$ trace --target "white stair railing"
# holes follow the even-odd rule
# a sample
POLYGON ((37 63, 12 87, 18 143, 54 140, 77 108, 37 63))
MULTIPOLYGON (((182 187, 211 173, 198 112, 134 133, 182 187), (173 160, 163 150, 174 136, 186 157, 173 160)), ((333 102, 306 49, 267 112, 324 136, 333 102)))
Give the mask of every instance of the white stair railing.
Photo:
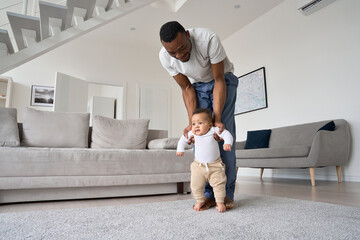
POLYGON ((16 51, 8 31, 4 29, 0 29, 0 74, 8 71, 49 51, 103 25, 151 3, 156 0, 67 0, 65 6, 43 1, 39 1, 40 18, 23 14, 8 12, 7 13, 18 51, 16 51))

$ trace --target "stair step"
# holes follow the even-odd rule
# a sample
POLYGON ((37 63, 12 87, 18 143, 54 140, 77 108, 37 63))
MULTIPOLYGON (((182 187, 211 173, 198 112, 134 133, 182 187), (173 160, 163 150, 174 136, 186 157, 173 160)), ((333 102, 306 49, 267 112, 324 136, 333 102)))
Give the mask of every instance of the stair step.
POLYGON ((42 1, 39 1, 40 17, 41 23, 41 27, 42 39, 45 39, 51 36, 49 27, 50 25, 50 18, 62 19, 61 20, 61 31, 63 31, 71 26, 71 25, 72 24, 67 22, 68 7, 56 4, 46 2, 42 1))
MULTIPOLYGON (((110 10, 114 2, 114 0, 98 0, 96 1, 95 12, 96 12, 95 16, 97 16, 101 15, 101 12, 106 12, 110 10)), ((93 15, 94 17, 94 14, 93 15)))
POLYGON ((30 30, 35 31, 36 35, 35 41, 40 43, 41 39, 40 24, 40 18, 25 15, 16 13, 8 12, 7 11, 7 15, 9 19, 9 22, 11 26, 17 46, 19 50, 19 51, 27 47, 24 40, 24 37, 22 29, 30 30))
POLYGON ((75 8, 85 9, 86 11, 84 18, 84 22, 85 21, 92 17, 94 10, 96 2, 96 0, 67 0, 68 14, 67 18, 68 16, 67 22, 69 22, 71 23, 74 16, 74 12, 75 8))
POLYGON ((2 43, 6 45, 7 50, 7 54, 12 54, 14 53, 14 49, 10 39, 8 31, 3 29, 0 29, 0 43, 2 43))

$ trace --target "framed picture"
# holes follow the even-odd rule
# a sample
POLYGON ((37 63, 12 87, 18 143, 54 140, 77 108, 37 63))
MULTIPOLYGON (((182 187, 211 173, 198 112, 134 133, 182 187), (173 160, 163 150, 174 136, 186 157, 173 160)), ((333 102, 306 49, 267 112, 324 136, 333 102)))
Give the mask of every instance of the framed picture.
POLYGON ((262 67, 246 74, 242 76, 238 77, 239 81, 237 92, 237 97, 235 105, 235 115, 246 113, 257 110, 263 109, 268 107, 267 99, 266 84, 265 71, 265 67, 262 67))
POLYGON ((32 85, 31 92, 31 101, 30 105, 33 106, 39 106, 52 107, 54 102, 54 87, 44 86, 32 85))

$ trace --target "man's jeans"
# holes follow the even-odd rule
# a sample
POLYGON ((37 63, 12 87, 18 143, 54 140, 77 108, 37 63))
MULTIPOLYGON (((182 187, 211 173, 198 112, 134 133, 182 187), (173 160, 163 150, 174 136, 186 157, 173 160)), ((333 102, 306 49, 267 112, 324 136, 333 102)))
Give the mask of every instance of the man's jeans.
MULTIPOLYGON (((236 178, 236 163, 235 150, 236 134, 234 114, 235 107, 236 95, 238 83, 238 78, 231 73, 225 73, 226 91, 226 101, 223 109, 222 116, 222 123, 225 124, 225 128, 232 134, 234 140, 231 151, 223 151, 223 141, 219 142, 219 145, 221 157, 226 166, 226 174, 227 178, 226 189, 226 196, 233 200, 234 198, 234 194, 236 178)), ((200 108, 206 108, 213 111, 213 96, 214 80, 207 83, 198 82, 193 84, 197 96, 198 106, 200 108)), ((207 183, 204 190, 206 198, 210 198, 214 199, 213 191, 211 186, 207 183)))

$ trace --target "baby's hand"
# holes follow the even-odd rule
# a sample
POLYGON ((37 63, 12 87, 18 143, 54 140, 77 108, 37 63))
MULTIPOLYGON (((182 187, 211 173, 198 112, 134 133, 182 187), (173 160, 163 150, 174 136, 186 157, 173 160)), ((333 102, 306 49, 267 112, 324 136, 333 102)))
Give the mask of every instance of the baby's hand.
POLYGON ((223 147, 224 151, 231 151, 231 145, 229 144, 224 144, 223 147))
POLYGON ((176 152, 176 156, 182 157, 184 154, 184 152, 176 152))

